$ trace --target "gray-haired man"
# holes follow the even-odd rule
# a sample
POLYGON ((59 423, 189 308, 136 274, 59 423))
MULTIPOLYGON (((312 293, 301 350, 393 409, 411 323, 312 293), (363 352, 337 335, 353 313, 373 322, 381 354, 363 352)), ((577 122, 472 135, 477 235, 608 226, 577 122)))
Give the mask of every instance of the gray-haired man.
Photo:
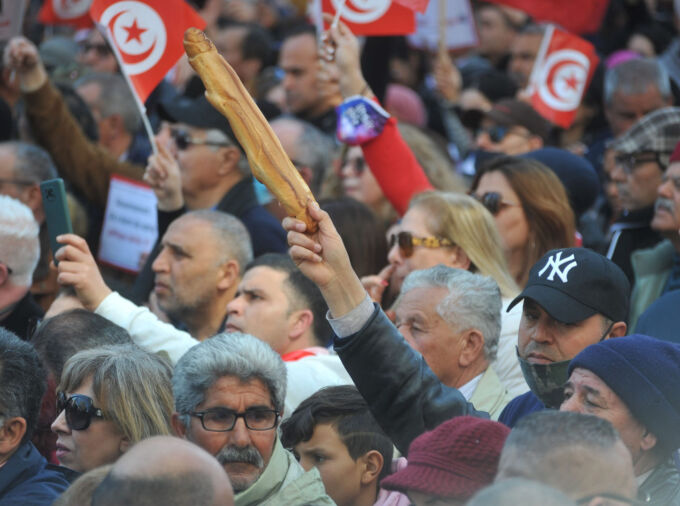
POLYGON ((178 434, 195 443, 216 457, 228 474, 235 492, 235 505, 273 505, 334 504, 327 495, 317 469, 305 473, 292 454, 286 451, 281 444, 276 430, 282 414, 286 390, 286 368, 279 355, 263 342, 247 334, 231 333, 218 335, 193 347, 183 355, 177 364, 173 379, 173 390, 176 412, 173 416, 173 425, 178 434))

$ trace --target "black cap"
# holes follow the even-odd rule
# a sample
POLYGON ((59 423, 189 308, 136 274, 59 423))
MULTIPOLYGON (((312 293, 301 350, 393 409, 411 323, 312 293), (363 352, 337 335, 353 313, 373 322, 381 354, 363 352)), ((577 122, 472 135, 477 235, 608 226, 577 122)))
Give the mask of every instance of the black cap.
POLYGON ((551 123, 545 119, 529 104, 523 101, 514 99, 504 99, 493 105, 492 109, 486 113, 486 117, 490 119, 497 124, 508 127, 517 126, 521 126, 525 128, 532 134, 541 137, 544 141, 548 141, 553 127, 551 123))
POLYGON ((508 311, 524 298, 532 299, 552 317, 561 322, 570 324, 579 322, 596 314, 600 314, 615 322, 626 320, 629 306, 631 288, 627 277, 619 267, 607 258, 586 248, 567 248, 552 250, 545 254, 531 269, 527 286, 508 306, 508 311))
POLYGON ((182 123, 196 128, 207 129, 216 129, 221 131, 226 134, 231 141, 242 151, 244 150, 239 143, 227 119, 212 106, 203 95, 195 98, 185 97, 174 98, 170 100, 166 100, 159 103, 158 111, 161 119, 175 123, 182 123))

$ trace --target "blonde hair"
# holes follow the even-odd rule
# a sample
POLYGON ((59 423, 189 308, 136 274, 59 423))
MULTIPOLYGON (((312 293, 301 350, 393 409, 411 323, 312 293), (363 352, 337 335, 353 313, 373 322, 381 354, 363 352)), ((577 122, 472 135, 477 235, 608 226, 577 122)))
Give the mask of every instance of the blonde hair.
POLYGON ((95 348, 78 352, 67 361, 64 367, 58 391, 71 392, 77 389, 91 377, 96 406, 102 410, 105 419, 112 420, 132 444, 155 435, 169 435, 173 434, 170 422, 174 406, 172 394, 172 368, 167 361, 156 355, 149 353, 134 345, 116 345, 95 348))
POLYGON ((501 244, 501 240, 492 216, 487 209, 475 199, 467 195, 437 191, 430 191, 416 195, 411 202, 409 209, 418 208, 425 211, 426 226, 433 235, 448 239, 463 250, 472 263, 469 271, 493 278, 499 286, 502 296, 508 298, 513 297, 520 291, 509 272, 501 244))

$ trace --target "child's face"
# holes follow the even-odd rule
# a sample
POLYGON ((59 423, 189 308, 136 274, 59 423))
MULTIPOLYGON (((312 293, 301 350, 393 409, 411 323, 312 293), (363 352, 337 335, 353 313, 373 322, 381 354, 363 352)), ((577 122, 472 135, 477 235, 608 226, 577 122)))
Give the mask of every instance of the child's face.
POLYGON ((300 443, 293 448, 300 458, 300 463, 306 472, 315 466, 319 471, 328 495, 335 501, 338 506, 349 506, 358 503, 357 499, 361 491, 361 481, 364 465, 361 457, 354 461, 349 454, 348 450, 334 427, 329 424, 320 424, 315 427, 312 437, 308 441, 300 443))

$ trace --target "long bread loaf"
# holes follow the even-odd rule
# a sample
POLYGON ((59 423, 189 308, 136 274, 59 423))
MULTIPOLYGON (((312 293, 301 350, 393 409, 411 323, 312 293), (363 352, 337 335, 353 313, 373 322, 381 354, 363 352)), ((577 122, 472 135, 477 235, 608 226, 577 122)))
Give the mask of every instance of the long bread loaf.
POLYGON ((315 199, 309 188, 282 148, 280 142, 257 106, 233 69, 217 51, 213 44, 202 31, 195 28, 189 28, 184 34, 184 47, 190 63, 203 82, 206 88, 206 98, 216 109, 226 117, 239 142, 245 151, 254 176, 268 188, 284 207, 288 215, 306 222, 307 230, 312 232, 316 230, 316 224, 307 213, 307 204, 315 199))

